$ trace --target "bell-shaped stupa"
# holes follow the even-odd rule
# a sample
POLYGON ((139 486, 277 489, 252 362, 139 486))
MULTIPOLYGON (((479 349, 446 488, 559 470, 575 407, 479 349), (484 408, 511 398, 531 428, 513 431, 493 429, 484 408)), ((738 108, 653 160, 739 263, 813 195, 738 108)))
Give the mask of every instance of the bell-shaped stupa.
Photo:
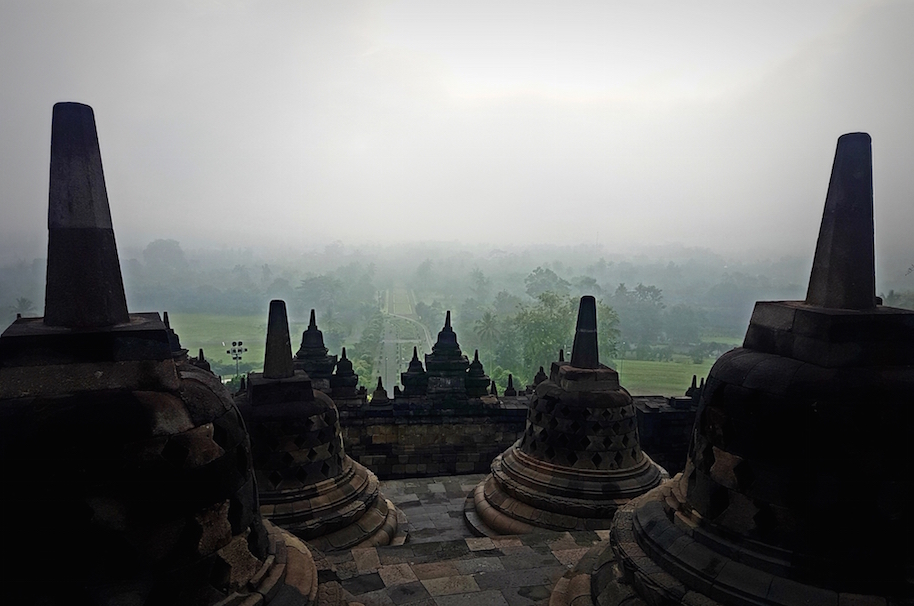
MULTIPOLYGON (((112 227, 93 112, 88 105, 61 102, 53 107, 45 318, 19 318, 0 335, 0 455, 7 491, 0 503, 0 516, 6 521, 3 602, 13 604, 97 604, 206 605, 219 603, 310 604, 318 602, 318 579, 311 553, 302 541, 260 519, 248 437, 241 417, 220 379, 174 355, 175 340, 157 313, 128 313, 112 227)), ((323 600, 334 602, 341 596, 323 584, 323 600)))
POLYGON ((406 538, 399 535, 398 510, 379 491, 376 475, 345 454, 337 408, 329 396, 314 387, 306 372, 294 368, 285 301, 273 300, 270 304, 263 373, 249 373, 248 389, 235 397, 251 435, 253 460, 260 500, 260 511, 267 519, 306 540, 318 549, 329 550, 389 544, 406 538))
POLYGON ((602 604, 616 604, 639 597, 650 604, 689 603, 740 605, 863 604, 909 604, 914 597, 912 531, 914 451, 910 448, 914 389, 914 312, 880 306, 875 295, 871 140, 866 133, 852 133, 839 138, 806 300, 756 303, 743 346, 719 357, 703 388, 685 472, 619 511, 611 533, 611 544, 594 568, 593 599, 602 604))
POLYGON ((586 296, 581 298, 571 362, 553 362, 549 378, 539 383, 529 408, 525 433, 516 443, 492 462, 492 473, 478 485, 468 498, 466 517, 473 531, 488 535, 524 533, 539 528, 569 531, 607 529, 617 508, 659 484, 663 472, 640 449, 635 408, 628 392, 620 386, 616 371, 599 363, 595 298, 586 296))

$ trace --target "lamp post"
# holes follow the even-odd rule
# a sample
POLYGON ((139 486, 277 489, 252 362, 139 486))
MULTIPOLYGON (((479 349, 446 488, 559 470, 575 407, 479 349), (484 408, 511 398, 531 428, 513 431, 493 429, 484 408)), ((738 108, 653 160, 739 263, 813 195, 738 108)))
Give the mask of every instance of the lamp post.
POLYGON ((247 351, 247 348, 243 347, 243 341, 232 341, 232 345, 231 349, 227 350, 226 353, 231 355, 233 360, 236 362, 236 378, 239 374, 239 365, 242 358, 243 353, 247 351))

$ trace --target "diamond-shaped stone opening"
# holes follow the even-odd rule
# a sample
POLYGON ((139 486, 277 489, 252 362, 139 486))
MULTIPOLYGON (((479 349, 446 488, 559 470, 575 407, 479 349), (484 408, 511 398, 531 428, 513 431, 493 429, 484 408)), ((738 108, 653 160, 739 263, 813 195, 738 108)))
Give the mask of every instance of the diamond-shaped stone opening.
POLYGON ((321 469, 321 473, 322 473, 324 477, 329 477, 330 471, 330 465, 326 462, 322 464, 321 469))
POLYGON ((570 410, 567 406, 564 405, 559 409, 558 414, 565 417, 569 416, 570 410))
POLYGON ((630 451, 630 456, 633 461, 637 461, 638 459, 638 455, 639 453, 637 448, 632 448, 631 453, 630 451))
POLYGON ((316 449, 314 448, 310 448, 307 454, 307 458, 312 461, 317 457, 318 453, 316 449))
POLYGON ((548 432, 544 429, 540 429, 540 430, 537 435, 538 439, 542 441, 547 441, 548 437, 548 432))
POLYGON ((603 460, 603 459, 598 452, 591 457, 591 461, 595 467, 599 468, 603 460))
POLYGON ((284 467, 288 468, 294 463, 294 459, 290 453, 286 452, 282 457, 281 461, 284 467))
POLYGON ((301 435, 299 435, 294 439, 294 443, 298 448, 302 448, 307 442, 308 441, 306 437, 301 435))
POLYGON ((561 433, 556 440, 556 443, 558 446, 565 447, 567 446, 569 441, 567 435, 563 433, 561 433))
POLYGON ((569 430, 574 433, 576 433, 581 429, 581 425, 576 421, 573 421, 569 427, 569 430))
POLYGON ((631 441, 628 434, 627 434, 625 435, 624 435, 621 441, 621 444, 626 447, 629 446, 630 441, 631 441))
POLYGON ((755 475, 750 465, 746 460, 742 460, 733 468, 733 472, 736 478, 738 489, 742 492, 747 491, 752 485, 755 479, 755 475))
POLYGON ((325 423, 329 426, 333 426, 336 421, 335 414, 334 416, 333 411, 327 411, 322 417, 325 423))
POLYGON ((327 442, 330 435, 327 429, 321 429, 318 433, 318 442, 322 444, 327 442))
POLYGON ((275 470, 269 474, 268 479, 270 481, 274 488, 278 487, 281 482, 282 482, 283 478, 282 474, 275 470))
POLYGON ((590 427, 592 433, 597 433, 601 432, 602 428, 602 426, 598 423, 592 423, 590 427))
POLYGON ((551 446, 546 449, 544 455, 550 459, 554 459, 555 455, 556 454, 554 449, 551 446))
POLYGON ((315 424, 314 420, 310 417, 308 417, 305 421, 305 429, 310 430, 314 428, 315 424))
POLYGON ((300 468, 297 472, 295 476, 297 480, 303 484, 307 484, 308 475, 304 468, 300 468))
POLYGON ((227 431, 224 428, 217 424, 214 424, 213 435, 213 441, 218 445, 223 448, 227 445, 228 435, 227 431))
POLYGON ((621 451, 617 451, 613 458, 614 464, 615 462, 616 467, 621 467, 622 463, 623 463, 625 458, 622 452, 621 451))
POLYGON ((539 424, 541 423, 543 417, 542 413, 538 412, 537 411, 534 415, 534 423, 539 424))
POLYGON ((544 407, 547 413, 552 413, 555 407, 555 403, 554 402, 550 400, 545 403, 545 407, 544 407))
POLYGON ((337 447, 335 441, 331 440, 329 444, 328 445, 328 453, 330 454, 334 454, 337 447))
POLYGON ((169 440, 161 452, 162 457, 171 464, 177 466, 182 466, 189 455, 189 450, 184 446, 178 443, 174 440, 169 440))
POLYGON ((604 450, 608 450, 611 448, 612 444, 612 438, 608 436, 605 436, 602 441, 603 449, 604 450))
POLYGON ((551 417, 548 422, 547 425, 549 429, 554 429, 558 426, 558 422, 556 418, 555 417, 551 417))
POLYGON ((534 452, 536 451, 538 446, 536 441, 535 439, 531 439, 529 443, 529 448, 530 452, 534 452))
POLYGON ((531 436, 534 434, 534 430, 533 425, 529 424, 528 424, 525 432, 531 436))
POLYGON ((603 409, 601 415, 604 419, 608 420, 612 418, 612 412, 608 409, 603 409))
POLYGON ((621 432, 622 427, 620 423, 616 422, 612 424, 611 429, 612 432, 617 435, 621 432))
POLYGON ((570 451, 567 458, 570 465, 573 467, 578 460, 578 458, 574 451, 570 451))
POLYGON ((264 442, 271 451, 275 451, 279 448, 280 444, 279 440, 274 436, 270 434, 265 438, 264 442))

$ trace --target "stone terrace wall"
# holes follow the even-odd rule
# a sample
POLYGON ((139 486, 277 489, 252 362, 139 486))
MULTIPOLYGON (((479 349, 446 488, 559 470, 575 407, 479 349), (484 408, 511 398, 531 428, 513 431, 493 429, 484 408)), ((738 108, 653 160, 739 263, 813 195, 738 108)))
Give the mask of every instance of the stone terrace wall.
MULTIPOLYGON (((346 453, 383 479, 478 473, 488 473, 493 459, 511 446, 525 430, 528 397, 500 397, 498 406, 464 410, 446 409, 437 411, 390 407, 374 410, 366 406, 358 410, 341 408, 340 417, 346 453)), ((682 470, 687 454, 689 440, 697 407, 685 398, 670 399, 662 396, 634 396, 642 449, 656 462, 673 474, 682 470)))

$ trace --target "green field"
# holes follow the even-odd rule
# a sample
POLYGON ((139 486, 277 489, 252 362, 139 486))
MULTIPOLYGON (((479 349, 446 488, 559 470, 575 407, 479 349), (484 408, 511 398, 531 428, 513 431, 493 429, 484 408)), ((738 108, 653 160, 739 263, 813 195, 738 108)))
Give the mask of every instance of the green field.
POLYGON ((685 390, 690 386, 692 376, 707 377, 708 372, 714 361, 707 358, 704 363, 698 364, 687 362, 664 362, 633 360, 612 360, 607 363, 620 373, 620 383, 633 395, 656 395, 675 396, 684 395, 685 390))
MULTIPOLYGON (((225 352, 231 347, 231 341, 242 341, 248 350, 242 357, 242 362, 252 363, 257 371, 262 370, 266 332, 266 316, 232 316, 208 314, 188 314, 175 312, 169 314, 171 327, 179 334, 182 347, 189 349, 189 355, 196 355, 199 348, 203 348, 206 359, 227 364, 231 363, 231 356, 225 352)), ((298 342, 295 337, 297 326, 291 326, 293 346, 296 350, 298 342)), ((302 326, 298 334, 306 327, 302 326)))
MULTIPOLYGON (((227 364, 232 361, 226 351, 231 345, 231 341, 241 340, 248 349, 241 361, 254 364, 254 370, 261 371, 264 353, 266 325, 266 316, 232 316, 209 314, 170 313, 170 324, 180 337, 182 346, 188 349, 191 355, 196 355, 198 348, 203 348, 207 359, 227 364)), ((605 362, 620 372, 621 383, 634 395, 683 395, 690 384, 692 374, 705 378, 714 360, 708 359, 699 365, 688 362, 664 362, 629 360, 610 360, 605 362)), ((297 350, 301 333, 306 327, 307 321, 290 325, 293 352, 297 350)), ((408 359, 411 355, 412 343, 405 343, 403 354, 408 359)), ((397 320, 404 323, 404 334, 415 327, 405 321, 397 320)))

